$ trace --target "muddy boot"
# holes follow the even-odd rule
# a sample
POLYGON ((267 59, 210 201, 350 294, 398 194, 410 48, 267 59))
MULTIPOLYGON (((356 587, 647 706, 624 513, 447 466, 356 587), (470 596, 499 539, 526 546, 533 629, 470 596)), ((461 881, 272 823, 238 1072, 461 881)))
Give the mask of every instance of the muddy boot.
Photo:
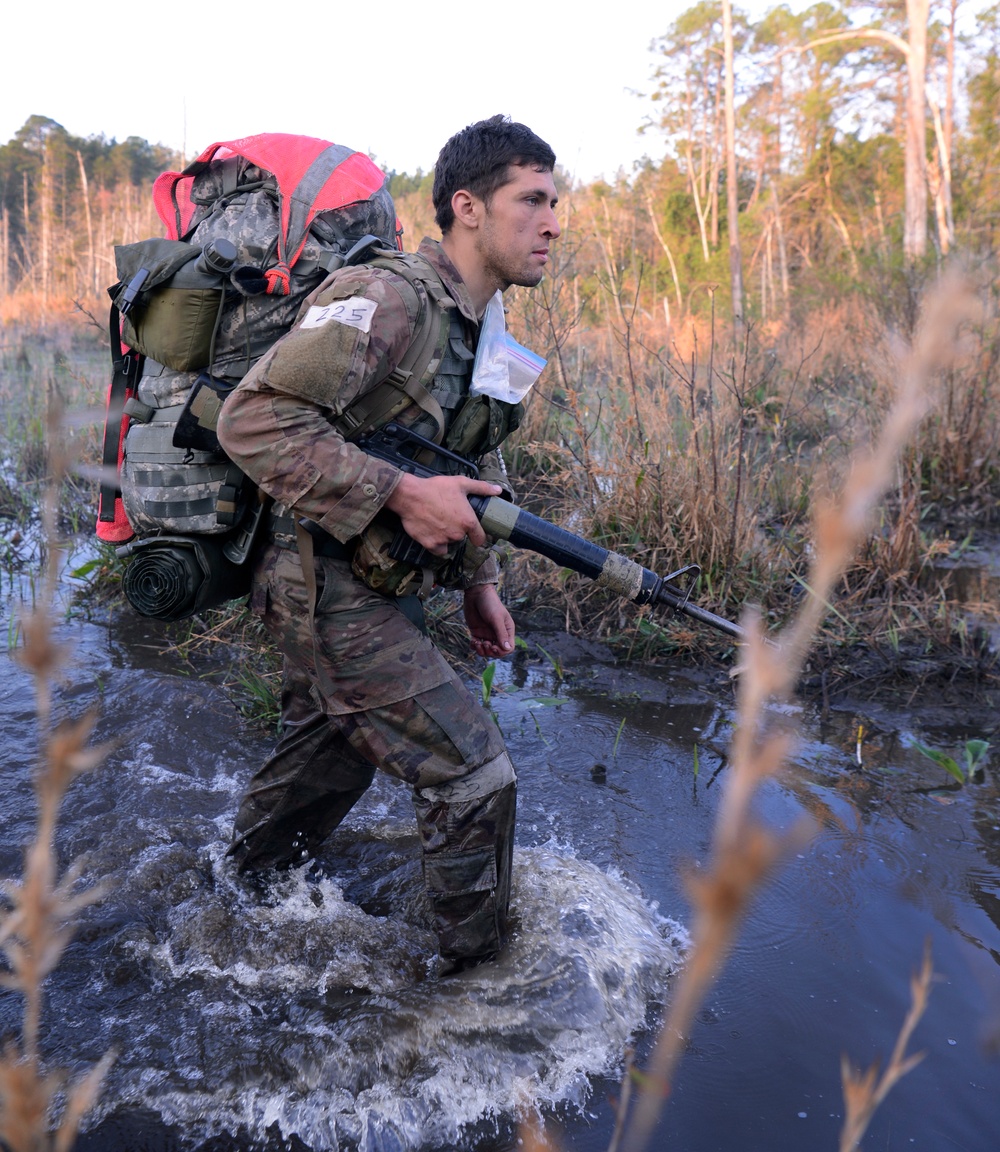
POLYGON ((508 755, 504 753, 464 778, 442 785, 415 790, 415 805, 423 852, 424 880, 433 911, 443 965, 442 976, 493 958, 506 944, 516 805, 516 778, 508 755))

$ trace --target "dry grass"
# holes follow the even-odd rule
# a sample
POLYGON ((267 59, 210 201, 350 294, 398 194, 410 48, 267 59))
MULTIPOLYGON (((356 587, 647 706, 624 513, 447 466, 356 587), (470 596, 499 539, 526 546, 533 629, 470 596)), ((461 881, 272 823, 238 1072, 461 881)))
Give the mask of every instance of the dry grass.
POLYGON ((853 1067, 846 1055, 842 1057, 841 1071, 846 1114, 838 1152, 854 1152, 858 1147, 875 1112, 897 1082, 921 1061, 923 1053, 907 1055, 907 1048, 914 1029, 926 1010, 933 974, 930 950, 928 945, 920 970, 911 978, 911 1004, 899 1033, 888 1064, 880 1076, 877 1062, 863 1072, 853 1067))
MULTIPOLYGON (((0 1056, 0 1143, 10 1152, 63 1152, 73 1146, 81 1121, 95 1101, 113 1057, 110 1053, 89 1071, 73 1080, 67 1070, 48 1068, 42 1053, 44 984, 55 969, 72 934, 72 926, 80 910, 101 897, 101 887, 81 888, 82 865, 76 863, 60 873, 55 844, 56 826, 61 803, 74 779, 101 761, 106 750, 89 745, 94 716, 54 723, 52 688, 67 655, 53 638, 51 610, 58 574, 59 550, 56 546, 57 493, 65 470, 65 460, 52 459, 52 475, 42 513, 48 546, 43 585, 35 610, 20 623, 24 644, 17 655, 35 681, 40 753, 34 779, 38 815, 34 840, 26 848, 23 878, 0 883, 3 907, 0 917, 0 943, 7 965, 0 982, 23 997, 24 1009, 20 1040, 9 1040, 0 1056)), ((58 442, 58 423, 54 413, 49 424, 49 443, 58 442)))
MULTIPOLYGON (((791 619, 801 600, 811 549, 809 510, 823 490, 845 484, 857 444, 871 443, 889 416, 898 377, 901 339, 869 297, 860 294, 797 317, 778 333, 752 332, 745 345, 736 348, 714 327, 688 330, 685 345, 657 343, 649 318, 627 304, 611 274, 595 294, 607 296, 604 327, 585 329, 570 249, 552 285, 514 298, 510 326, 551 361, 510 452, 520 500, 550 519, 662 573, 694 561, 704 570, 694 599, 717 613, 733 619, 747 602, 757 603, 771 626, 791 619)), ((957 604, 929 576, 935 563, 955 549, 969 530, 995 520, 1000 492, 1000 371, 1000 310, 995 283, 981 275, 969 286, 982 306, 939 376, 936 397, 896 461, 886 496, 835 587, 838 610, 823 619, 811 657, 812 671, 823 668, 823 686, 835 690, 857 676, 905 677, 908 659, 934 651, 946 673, 986 680, 994 674, 974 642, 970 644, 957 604)), ((512 594, 563 612, 568 629, 609 640, 630 657, 651 661, 702 652, 715 638, 679 622, 663 629, 640 610, 527 558, 517 557, 508 586, 512 594)))
MULTIPOLYGON (((759 530, 759 517, 779 454, 769 446, 763 459, 751 409, 753 395, 762 389, 747 355, 720 364, 697 350, 686 363, 670 356, 650 364, 642 382, 605 375, 590 388, 537 395, 516 441, 512 471, 525 500, 559 523, 658 572, 671 571, 693 561, 704 570, 696 599, 707 608, 725 613, 748 598, 761 599, 774 548, 759 530)), ((565 600, 571 627, 613 638, 643 616, 581 583, 550 574, 550 599, 565 600)), ((532 585, 545 580, 545 571, 532 568, 529 578, 532 585)))
POLYGON ((10 327, 46 329, 55 324, 69 324, 87 326, 93 323, 92 317, 106 315, 108 306, 106 298, 101 297, 77 299, 70 296, 50 294, 47 298, 36 292, 21 291, 0 297, 0 325, 10 327))

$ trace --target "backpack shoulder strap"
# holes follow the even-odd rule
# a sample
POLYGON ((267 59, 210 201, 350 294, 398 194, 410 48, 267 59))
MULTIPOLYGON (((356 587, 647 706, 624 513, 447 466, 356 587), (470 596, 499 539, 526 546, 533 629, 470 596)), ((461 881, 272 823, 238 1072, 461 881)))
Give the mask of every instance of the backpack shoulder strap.
POLYGON ((416 404, 434 420, 438 430, 436 441, 443 435, 445 423, 442 409, 426 387, 433 380, 448 344, 451 312, 456 306, 436 273, 427 261, 417 255, 386 250, 366 261, 369 265, 386 269, 402 277, 413 289, 418 299, 418 312, 413 339, 397 366, 382 380, 352 403, 336 421, 337 428, 346 439, 354 439, 365 432, 382 426, 410 404, 416 404))

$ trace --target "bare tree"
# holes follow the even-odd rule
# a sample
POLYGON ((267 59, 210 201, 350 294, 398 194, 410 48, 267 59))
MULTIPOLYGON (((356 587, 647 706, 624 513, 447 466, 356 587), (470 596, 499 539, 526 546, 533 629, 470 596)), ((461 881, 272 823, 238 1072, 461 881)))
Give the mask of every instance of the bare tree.
POLYGON ((89 186, 86 170, 81 152, 77 149, 76 156, 78 162, 82 197, 84 204, 88 247, 86 277, 87 290, 97 293, 98 291, 94 241, 94 233, 90 199, 89 186))
POLYGON ((926 119, 927 28, 929 17, 929 0, 907 0, 908 40, 904 54, 906 60, 908 76, 904 182, 905 186, 904 231, 904 255, 910 259, 919 259, 925 255, 927 236, 926 119))
POLYGON ((908 260, 920 259, 926 254, 927 232, 926 92, 927 38, 930 0, 906 0, 908 31, 907 40, 888 30, 869 27, 826 33, 803 45, 803 51, 819 45, 856 39, 878 41, 888 44, 902 55, 907 67, 904 179, 904 254, 908 260))
POLYGON ((744 328, 744 301, 742 259, 740 247, 738 212, 739 205, 737 168, 735 142, 735 112, 732 7, 731 0, 722 0, 724 45, 726 155, 727 189, 727 211, 733 324, 735 333, 739 336, 744 328))
POLYGON ((949 18, 945 54, 945 89, 943 118, 938 103, 930 96, 928 101, 933 117, 937 150, 936 160, 931 168, 931 172, 940 247, 943 253, 947 253, 955 239, 952 194, 952 162, 954 129, 956 24, 959 0, 949 0, 949 18))

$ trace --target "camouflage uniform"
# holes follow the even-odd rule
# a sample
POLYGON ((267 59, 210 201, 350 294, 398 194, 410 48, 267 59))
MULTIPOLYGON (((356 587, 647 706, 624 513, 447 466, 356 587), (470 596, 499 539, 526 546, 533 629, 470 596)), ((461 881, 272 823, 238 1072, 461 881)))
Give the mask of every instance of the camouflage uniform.
MULTIPOLYGON (((498 729, 427 637, 410 608, 414 598, 382 595, 353 574, 350 560, 359 536, 386 517, 379 514, 401 476, 398 470, 349 444, 331 423, 397 365, 414 336, 418 305, 411 285, 390 270, 365 266, 336 272, 304 303, 296 327, 261 360, 226 403, 219 426, 220 441, 235 461, 283 507, 323 529, 314 562, 316 583, 314 615, 299 555, 286 535, 265 548, 257 566, 251 604, 284 653, 283 733, 273 755, 256 774, 237 814, 232 852, 242 870, 283 867, 306 860, 360 798, 379 767, 413 786, 426 885, 445 962, 484 958, 502 946, 506 933, 517 780, 498 729)), ((457 309, 466 338, 449 353, 470 361, 479 327, 466 287, 438 244, 425 239, 419 253, 435 269, 457 309)), ((478 569, 459 578, 464 585, 497 581, 497 561, 486 553, 478 569)), ((483 460, 483 478, 507 483, 498 454, 483 460)), ((465 398, 441 399, 446 425, 465 398)), ((417 406, 398 417, 406 424, 421 419, 417 406)))

